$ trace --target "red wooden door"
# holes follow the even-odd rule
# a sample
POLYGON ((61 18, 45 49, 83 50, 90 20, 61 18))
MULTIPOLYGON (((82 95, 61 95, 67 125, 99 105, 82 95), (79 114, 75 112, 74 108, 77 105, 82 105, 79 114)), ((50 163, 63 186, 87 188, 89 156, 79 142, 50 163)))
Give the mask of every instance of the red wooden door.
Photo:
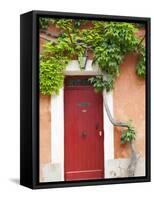
POLYGON ((87 77, 76 77, 72 78, 70 77, 65 80, 64 105, 64 118, 65 128, 64 147, 65 145, 64 156, 65 180, 80 180, 95 179, 99 179, 104 177, 104 150, 103 117, 103 103, 102 94, 94 92, 93 87, 88 84, 87 77))

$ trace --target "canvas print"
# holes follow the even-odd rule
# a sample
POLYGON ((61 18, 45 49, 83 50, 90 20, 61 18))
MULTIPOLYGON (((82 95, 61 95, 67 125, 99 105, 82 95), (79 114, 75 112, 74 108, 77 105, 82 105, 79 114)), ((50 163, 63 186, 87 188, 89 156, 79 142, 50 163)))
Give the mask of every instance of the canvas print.
POLYGON ((39 183, 50 182, 95 180, 134 177, 145 176, 146 150, 145 112, 146 58, 146 29, 144 23, 138 23, 121 21, 97 20, 68 18, 40 17, 39 18, 39 183))

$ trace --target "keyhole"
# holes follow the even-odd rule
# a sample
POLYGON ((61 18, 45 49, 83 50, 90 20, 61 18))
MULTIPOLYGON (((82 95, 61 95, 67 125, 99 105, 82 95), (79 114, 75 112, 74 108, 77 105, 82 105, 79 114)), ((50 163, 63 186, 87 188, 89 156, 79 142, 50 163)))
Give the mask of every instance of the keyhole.
POLYGON ((82 131, 81 135, 84 139, 87 135, 87 132, 86 131, 82 131))
POLYGON ((99 123, 96 123, 96 129, 97 131, 99 127, 99 123))

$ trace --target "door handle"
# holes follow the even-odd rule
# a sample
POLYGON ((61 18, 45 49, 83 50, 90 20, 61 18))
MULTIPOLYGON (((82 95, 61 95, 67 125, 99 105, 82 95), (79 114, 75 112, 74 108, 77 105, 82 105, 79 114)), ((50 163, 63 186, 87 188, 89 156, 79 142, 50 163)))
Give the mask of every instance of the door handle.
POLYGON ((99 130, 99 135, 101 138, 102 134, 102 130, 99 130))

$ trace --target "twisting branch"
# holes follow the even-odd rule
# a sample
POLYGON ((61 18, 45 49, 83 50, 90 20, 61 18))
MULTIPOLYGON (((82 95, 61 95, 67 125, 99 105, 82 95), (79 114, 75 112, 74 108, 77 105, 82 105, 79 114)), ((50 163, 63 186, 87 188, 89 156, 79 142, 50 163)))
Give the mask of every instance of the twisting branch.
POLYGON ((54 41, 53 40, 48 38, 45 36, 41 36, 39 37, 50 42, 54 41))
POLYGON ((138 158, 135 150, 134 143, 132 142, 130 143, 131 153, 131 161, 127 169, 128 175, 128 177, 133 177, 135 174, 135 172, 137 164, 138 158))
MULTIPOLYGON (((135 174, 136 167, 138 158, 137 157, 136 151, 135 150, 134 143, 132 142, 130 142, 131 154, 131 160, 129 165, 127 169, 128 175, 128 177, 133 177, 135 174)), ((104 89, 103 96, 104 104, 107 115, 110 121, 113 125, 114 126, 123 127, 124 129, 124 127, 128 128, 128 123, 124 122, 119 122, 114 119, 113 118, 110 111, 107 101, 106 95, 106 91, 104 89)))
POLYGON ((57 33, 59 34, 55 33, 45 30, 41 30, 40 33, 44 33, 44 34, 53 38, 58 38, 62 33, 63 32, 57 33))
POLYGON ((145 34, 141 39, 139 43, 138 44, 137 48, 139 48, 143 41, 144 41, 145 37, 145 34))
POLYGON ((128 128, 128 123, 115 121, 112 116, 109 109, 106 97, 106 91, 104 91, 103 94, 103 99, 105 108, 109 119, 111 123, 115 126, 125 127, 128 128))

